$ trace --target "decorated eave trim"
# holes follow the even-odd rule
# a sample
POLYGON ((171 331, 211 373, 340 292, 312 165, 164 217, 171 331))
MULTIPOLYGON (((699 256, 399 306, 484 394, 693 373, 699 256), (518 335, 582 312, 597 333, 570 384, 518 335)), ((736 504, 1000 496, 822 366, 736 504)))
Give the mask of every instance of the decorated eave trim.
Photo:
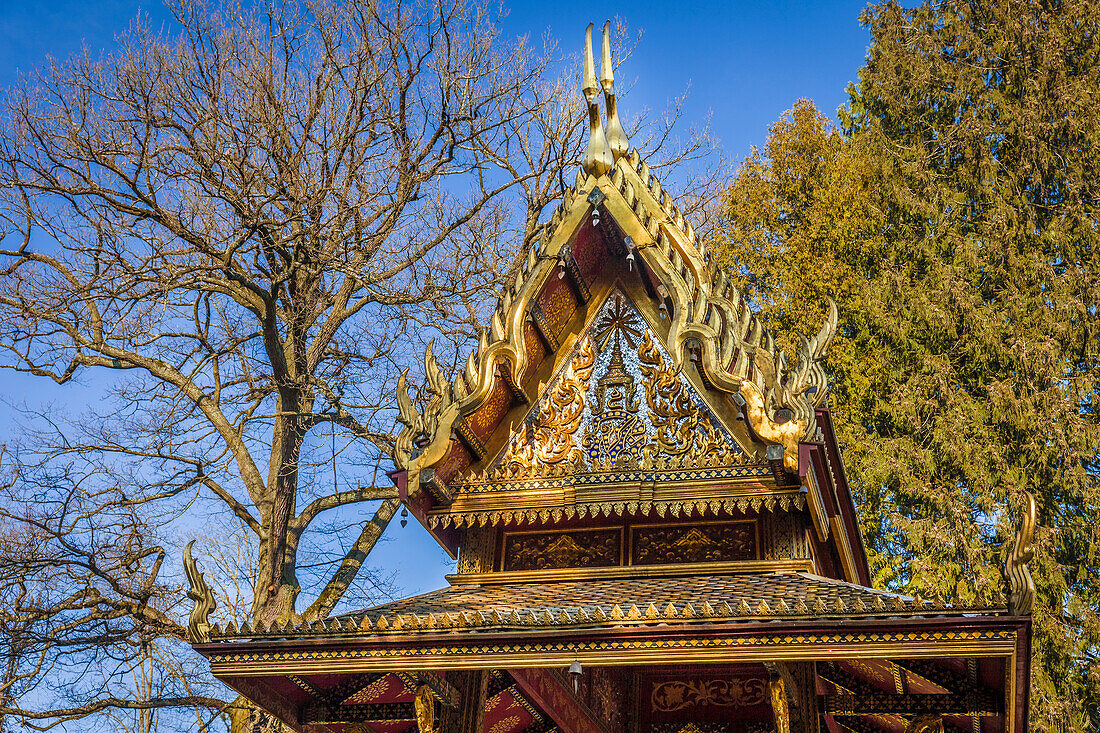
POLYGON ((555 268, 570 262, 569 244, 585 218, 598 211, 608 213, 629 240, 623 257, 637 255, 659 282, 658 293, 671 316, 667 347, 677 363, 683 367, 695 354, 705 381, 714 389, 727 394, 745 414, 751 430, 767 445, 781 446, 784 468, 793 473, 798 472, 798 443, 816 435, 814 408, 823 403, 828 383, 820 362, 836 330, 837 312, 831 300, 824 325, 812 339, 803 338, 796 365, 789 369, 785 356, 744 299, 696 236, 690 223, 636 150, 628 150, 625 135, 619 140, 610 57, 605 51, 601 78, 613 140, 609 141, 601 128, 589 28, 583 89, 590 113, 589 148, 573 186, 567 189, 542 235, 519 253, 512 278, 464 367, 452 381, 443 374, 429 347, 423 360, 430 399, 422 410, 413 406, 406 375, 402 374, 396 394, 402 426, 392 456, 397 467, 406 471, 408 491, 415 494, 420 485, 420 473, 444 459, 462 419, 476 412, 491 395, 498 373, 524 398, 520 384, 530 362, 523 333, 526 320, 535 318, 532 304, 555 268), (789 411, 789 419, 780 421, 779 410, 789 411))
POLYGON ((707 500, 664 502, 616 502, 582 503, 569 506, 540 509, 526 509, 456 512, 445 511, 429 514, 427 520, 430 528, 492 526, 513 524, 558 522, 563 519, 605 518, 654 514, 661 518, 721 516, 752 511, 758 513, 762 510, 787 512, 802 510, 806 504, 805 495, 796 491, 780 495, 758 496, 724 500, 707 500))
POLYGON ((210 632, 210 641, 287 639, 317 637, 361 639, 383 635, 469 630, 504 631, 537 628, 555 629, 637 627, 667 625, 673 621, 681 624, 750 621, 863 620, 920 617, 948 617, 1006 615, 1006 605, 952 605, 940 600, 877 595, 871 604, 859 598, 849 604, 839 597, 829 604, 820 598, 809 604, 800 598, 793 606, 781 599, 771 606, 764 599, 752 605, 745 599, 735 606, 725 601, 718 604, 669 603, 661 608, 652 603, 647 606, 602 605, 567 607, 552 611, 486 609, 477 611, 383 614, 358 618, 347 616, 330 618, 300 625, 276 623, 269 627, 261 623, 252 628, 245 621, 239 628, 231 620, 224 629, 215 623, 210 632))

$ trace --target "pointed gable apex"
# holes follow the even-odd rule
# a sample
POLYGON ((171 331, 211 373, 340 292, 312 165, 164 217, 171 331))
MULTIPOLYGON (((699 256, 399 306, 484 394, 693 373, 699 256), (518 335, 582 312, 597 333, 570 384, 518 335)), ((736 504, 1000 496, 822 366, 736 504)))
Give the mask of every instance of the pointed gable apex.
POLYGON ((403 376, 397 393, 403 429, 397 438, 393 458, 398 468, 405 470, 410 494, 419 488, 421 472, 437 466, 453 453, 466 451, 465 466, 484 461, 484 437, 491 433, 514 405, 530 403, 539 397, 528 393, 539 360, 552 359, 570 335, 569 323, 610 271, 628 269, 653 308, 669 320, 663 341, 672 362, 682 369, 692 362, 709 390, 724 396, 730 414, 742 413, 752 434, 763 446, 774 445, 787 471, 798 472, 798 443, 815 436, 815 409, 823 400, 828 385, 820 362, 836 328, 836 309, 832 303, 820 333, 804 341, 793 369, 743 297, 710 256, 671 197, 634 149, 617 161, 609 175, 590 176, 581 171, 550 220, 546 236, 519 254, 513 276, 463 369, 452 380, 445 376, 429 350, 424 360, 431 400, 420 411, 413 405, 403 376))
POLYGON ((546 370, 560 367, 563 345, 573 342, 590 314, 592 294, 618 277, 639 292, 633 304, 657 311, 668 326, 661 329, 664 347, 674 368, 697 372, 716 414, 742 415, 750 439, 773 464, 795 476, 800 473, 800 442, 817 437, 815 409, 823 402, 828 381, 820 363, 835 331, 837 313, 831 301, 822 330, 811 339, 805 339, 792 369, 739 291, 726 278, 667 191, 635 149, 631 151, 618 119, 607 24, 598 86, 588 26, 582 89, 589 111, 589 140, 582 167, 538 239, 519 252, 510 282, 462 370, 452 379, 443 374, 429 348, 424 363, 430 401, 418 409, 410 399, 404 374, 396 390, 402 429, 395 442, 393 459, 408 498, 424 494, 428 504, 451 502, 449 483, 472 470, 484 470, 502 423, 528 411, 545 382, 546 370), (609 117, 605 135, 599 109, 600 87, 609 117))

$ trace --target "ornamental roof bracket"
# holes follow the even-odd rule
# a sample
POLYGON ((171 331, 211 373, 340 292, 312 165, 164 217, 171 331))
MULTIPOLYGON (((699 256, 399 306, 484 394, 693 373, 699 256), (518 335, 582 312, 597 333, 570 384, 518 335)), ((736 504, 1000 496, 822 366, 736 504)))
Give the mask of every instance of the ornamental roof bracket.
POLYGON ((185 546, 183 553, 183 566, 190 586, 186 596, 195 603, 189 617, 188 630, 191 643, 209 642, 210 638, 211 626, 208 619, 216 606, 216 602, 211 591, 191 554, 194 539, 185 546))
POLYGON ((582 164, 584 172, 597 177, 606 175, 614 165, 614 158, 601 124, 598 100, 599 87, 596 80, 591 38, 593 25, 591 22, 586 29, 582 83, 582 91, 588 107, 589 121, 589 139, 582 164))
POLYGON ((1004 570, 1004 575, 1008 585, 1008 599, 1009 613, 1014 616, 1031 615, 1035 591, 1035 585, 1027 565, 1034 557, 1034 534, 1037 523, 1037 506, 1035 498, 1030 492, 1025 492, 1026 504, 1020 520, 1013 548, 1008 556, 1004 570))

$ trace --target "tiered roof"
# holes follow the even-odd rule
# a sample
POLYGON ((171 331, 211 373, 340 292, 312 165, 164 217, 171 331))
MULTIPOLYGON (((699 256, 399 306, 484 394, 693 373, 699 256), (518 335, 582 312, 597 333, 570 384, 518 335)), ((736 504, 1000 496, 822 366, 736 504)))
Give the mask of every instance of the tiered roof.
MULTIPOLYGON (((425 356, 427 403, 414 404, 404 374, 397 391, 402 428, 394 448, 394 479, 405 504, 448 551, 463 553, 448 588, 312 623, 209 626, 212 597, 188 553, 185 560, 197 604, 191 620, 191 636, 217 676, 302 731, 351 731, 363 721, 376 733, 403 733, 431 707, 413 699, 432 694, 444 705, 478 697, 476 690, 458 695, 450 684, 471 684, 473 670, 491 670, 492 682, 483 692, 489 733, 557 733, 552 714, 576 704, 571 694, 540 698, 565 684, 547 669, 584 663, 613 676, 629 668, 636 684, 649 673, 641 665, 715 665, 770 677, 771 703, 762 703, 764 721, 798 720, 810 731, 821 701, 832 730, 911 732, 921 720, 945 721, 981 733, 1022 732, 1026 725, 1032 582, 1027 570, 1035 519, 1032 502, 1006 567, 1007 596, 979 605, 912 598, 870 588, 869 569, 829 412, 823 405, 828 384, 821 362, 838 323, 831 301, 820 332, 803 343, 793 367, 636 150, 631 150, 617 115, 607 29, 598 86, 588 27, 583 81, 591 129, 583 166, 539 240, 520 253, 515 274, 459 374, 445 376, 429 348, 425 356), (601 87, 609 116, 605 132, 597 103, 601 87)), ((585 708, 578 730, 611 732, 604 719, 585 708)))

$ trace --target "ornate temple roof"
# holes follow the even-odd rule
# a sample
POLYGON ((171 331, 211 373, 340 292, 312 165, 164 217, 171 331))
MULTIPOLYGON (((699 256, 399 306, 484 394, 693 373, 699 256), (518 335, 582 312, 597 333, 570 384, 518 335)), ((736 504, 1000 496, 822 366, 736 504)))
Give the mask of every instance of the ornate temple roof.
POLYGON ((659 689, 731 689, 731 680, 756 680, 755 719, 742 708, 738 727, 726 727, 729 710, 718 708, 720 727, 639 727, 646 733, 815 730, 892 733, 938 730, 1026 731, 1033 584, 1028 570, 1037 508, 1030 502, 1005 569, 1007 595, 982 606, 913 598, 871 588, 871 576, 829 411, 823 405, 827 384, 821 361, 837 325, 832 302, 819 333, 803 342, 793 367, 695 234, 676 203, 626 139, 617 111, 606 25, 600 79, 596 79, 589 26, 582 84, 591 127, 583 166, 538 240, 520 251, 514 273, 463 370, 445 376, 429 348, 424 360, 427 399, 414 404, 405 374, 398 388, 401 429, 393 454, 399 497, 448 552, 462 554, 446 588, 322 620, 210 625, 214 597, 187 550, 184 559, 194 601, 188 633, 216 676, 302 733, 397 733, 454 730, 458 720, 468 733, 615 733, 624 730, 629 683, 638 701, 659 689), (562 672, 583 666, 592 684, 588 694, 562 672), (452 711, 448 728, 434 725, 437 703, 452 711), (608 116, 603 126, 597 101, 602 88, 608 116))
POLYGON ((589 142, 582 168, 538 239, 519 252, 513 275, 464 367, 457 375, 445 375, 429 348, 424 359, 427 401, 418 405, 408 396, 409 384, 404 375, 397 390, 402 428, 392 455, 410 497, 426 488, 435 504, 450 504, 454 483, 492 458, 489 444, 496 429, 512 412, 528 410, 539 395, 541 370, 571 345, 577 329, 568 323, 578 307, 608 294, 593 291, 609 270, 618 271, 622 287, 633 291, 633 305, 659 323, 651 324, 673 368, 698 373, 716 418, 729 434, 738 434, 743 451, 761 465, 769 455, 793 475, 801 471, 799 443, 818 438, 815 410, 824 401, 828 381, 820 363, 836 329, 836 308, 831 302, 819 333, 804 339, 793 366, 694 231, 671 195, 635 149, 630 149, 617 114, 613 74, 605 26, 602 72, 598 86, 590 44, 586 53, 583 89, 589 108, 589 142), (608 114, 606 130, 601 123, 597 96, 602 86, 608 114))

